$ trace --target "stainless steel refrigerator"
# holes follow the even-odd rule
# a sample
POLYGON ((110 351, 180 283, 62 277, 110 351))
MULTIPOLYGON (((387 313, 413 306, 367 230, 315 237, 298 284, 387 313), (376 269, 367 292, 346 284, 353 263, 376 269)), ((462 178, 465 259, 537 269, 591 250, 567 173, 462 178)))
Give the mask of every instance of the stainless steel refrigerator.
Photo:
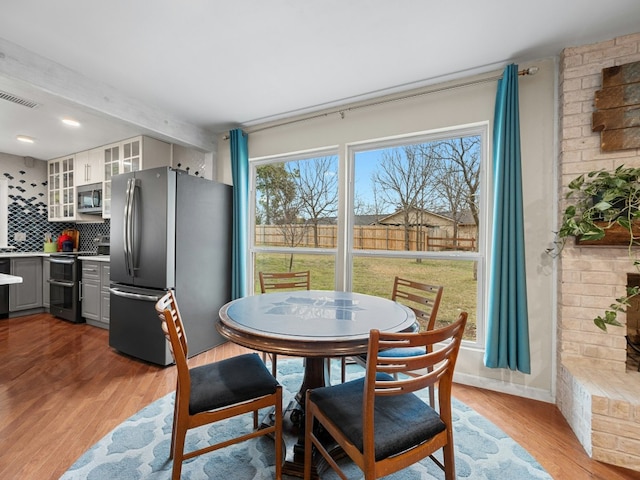
POLYGON ((111 208, 110 289, 110 312, 109 345, 124 354, 155 364, 168 365, 173 361, 155 309, 155 302, 170 288, 174 288, 189 343, 189 356, 196 355, 224 342, 215 327, 220 307, 231 299, 231 229, 232 187, 189 175, 183 171, 163 167, 112 176, 111 208))

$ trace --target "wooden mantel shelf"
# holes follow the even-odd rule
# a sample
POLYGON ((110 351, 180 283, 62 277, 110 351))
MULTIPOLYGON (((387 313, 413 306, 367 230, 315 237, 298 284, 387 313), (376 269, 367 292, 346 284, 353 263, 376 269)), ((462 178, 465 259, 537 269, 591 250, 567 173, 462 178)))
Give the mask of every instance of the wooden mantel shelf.
MULTIPOLYGON (((630 240, 630 236, 628 230, 616 223, 605 229, 605 238, 598 240, 582 240, 577 238, 575 243, 579 246, 629 246, 630 240)), ((640 223, 634 223, 633 228, 633 235, 639 239, 634 241, 633 246, 640 246, 640 223)), ((594 222, 598 225, 603 227, 607 225, 607 222, 594 222)))

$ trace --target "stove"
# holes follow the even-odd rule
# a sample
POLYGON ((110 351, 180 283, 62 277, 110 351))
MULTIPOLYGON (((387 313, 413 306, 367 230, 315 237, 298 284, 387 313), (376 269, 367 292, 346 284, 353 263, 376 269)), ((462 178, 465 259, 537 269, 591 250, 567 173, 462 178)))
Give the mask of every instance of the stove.
POLYGON ((75 323, 79 323, 83 322, 81 315, 79 290, 80 286, 80 262, 77 257, 78 255, 95 254, 94 252, 62 252, 50 255, 50 272, 48 282, 50 286, 50 313, 57 317, 65 319, 75 323))

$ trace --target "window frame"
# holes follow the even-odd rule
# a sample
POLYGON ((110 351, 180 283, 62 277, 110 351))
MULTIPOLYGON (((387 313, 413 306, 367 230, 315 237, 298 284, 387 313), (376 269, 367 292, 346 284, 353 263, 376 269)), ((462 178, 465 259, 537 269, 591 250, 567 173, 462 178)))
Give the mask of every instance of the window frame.
POLYGON ((473 123, 405 134, 365 140, 337 145, 259 157, 249 159, 249 205, 248 252, 249 256, 247 278, 251 280, 247 291, 254 295, 255 257, 261 253, 274 253, 285 254, 292 253, 334 255, 335 290, 351 291, 353 277, 352 266, 354 257, 378 256, 415 259, 420 258, 452 260, 472 260, 477 262, 478 281, 476 306, 476 341, 464 340, 465 347, 483 350, 486 330, 486 291, 488 283, 488 259, 491 231, 489 227, 492 214, 489 210, 493 190, 491 181, 489 121, 473 123), (374 250, 353 250, 355 174, 355 153, 377 149, 396 147, 409 144, 424 143, 466 136, 479 136, 481 140, 480 153, 480 182, 479 193, 480 223, 478 227, 478 250, 474 252, 458 251, 428 252, 374 250), (261 247, 255 245, 256 191, 256 168, 262 165, 308 159, 323 156, 336 156, 338 161, 337 248, 280 247, 261 247))
MULTIPOLYGON (((277 155, 273 155, 249 159, 249 226, 248 231, 249 239, 248 243, 249 253, 247 278, 251 280, 248 289, 249 294, 254 294, 255 262, 256 255, 260 253, 276 253, 280 254, 295 253, 325 255, 332 255, 334 259, 334 265, 338 265, 335 259, 339 248, 282 247, 258 247, 255 242, 256 228, 255 218, 257 209, 256 202, 256 171, 259 166, 275 163, 283 163, 326 156, 336 156, 338 161, 338 173, 340 177, 340 166, 341 160, 337 146, 331 146, 317 149, 313 149, 277 155)), ((338 203, 340 203, 340 179, 338 179, 338 203)), ((339 290, 337 282, 334 278, 335 288, 339 290)), ((339 229, 337 243, 340 244, 339 229)), ((338 276, 337 269, 335 277, 338 276)))
POLYGON ((340 272, 344 276, 341 280, 346 290, 351 290, 353 278, 353 260, 357 257, 375 257, 448 260, 472 260, 477 262, 478 284, 476 294, 476 341, 464 340, 465 346, 484 350, 486 315, 486 290, 488 282, 488 270, 487 266, 490 229, 488 229, 491 216, 489 209, 492 187, 489 174, 489 121, 475 123, 358 142, 350 143, 345 146, 344 165, 345 178, 344 187, 345 204, 344 213, 346 218, 339 214, 339 219, 347 222, 342 230, 339 225, 338 240, 339 258, 343 263, 336 265, 336 276, 340 272), (481 143, 480 147, 479 196, 480 222, 478 229, 478 250, 474 252, 458 251, 425 252, 411 251, 365 250, 353 248, 355 184, 355 157, 357 153, 378 149, 398 147, 405 145, 430 142, 468 136, 479 136, 481 143), (340 242, 340 233, 344 236, 340 242))

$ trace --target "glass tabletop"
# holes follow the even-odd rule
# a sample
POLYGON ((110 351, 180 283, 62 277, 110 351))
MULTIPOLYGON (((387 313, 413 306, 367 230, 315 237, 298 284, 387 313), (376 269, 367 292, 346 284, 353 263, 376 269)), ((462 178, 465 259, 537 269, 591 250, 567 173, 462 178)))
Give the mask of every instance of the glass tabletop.
POLYGON ((415 315, 409 308, 385 298, 350 292, 311 290, 309 291, 279 292, 246 297, 232 301, 221 309, 220 316, 222 321, 226 326, 238 331, 257 336, 287 340, 318 342, 327 341, 350 341, 368 338, 370 329, 378 329, 382 331, 401 331, 415 323, 415 315))

